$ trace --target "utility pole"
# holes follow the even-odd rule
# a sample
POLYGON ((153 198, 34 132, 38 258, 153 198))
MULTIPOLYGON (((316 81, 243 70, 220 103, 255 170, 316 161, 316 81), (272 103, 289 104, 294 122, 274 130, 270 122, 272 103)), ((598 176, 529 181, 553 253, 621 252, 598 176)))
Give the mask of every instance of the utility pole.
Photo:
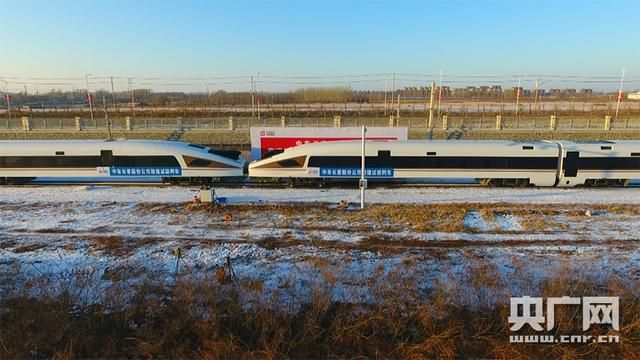
POLYGON ((435 93, 435 89, 436 85, 434 80, 431 85, 429 108, 428 128, 430 130, 432 127, 433 121, 433 117, 434 109, 433 109, 435 93))
POLYGON ((441 69, 440 74, 439 88, 438 97, 438 118, 440 118, 440 111, 442 95, 443 77, 443 73, 441 69))
POLYGON ((111 125, 110 119, 109 118, 107 109, 106 100, 105 96, 103 94, 102 98, 102 102, 105 115, 105 119, 108 131, 108 140, 112 140, 111 125))
POLYGON ((387 115, 387 100, 388 90, 387 79, 385 76, 384 89, 384 112, 385 118, 387 115))
POLYGON ((132 86, 132 78, 128 78, 128 86, 130 101, 130 111, 133 112, 134 117, 135 115, 135 100, 133 91, 132 86))
POLYGON ((391 113, 393 113, 394 104, 395 96, 395 78, 396 74, 394 72, 392 75, 392 82, 391 99, 392 102, 391 107, 391 113))
POLYGON ((117 113, 116 103, 115 94, 114 90, 113 77, 110 77, 111 90, 112 94, 112 104, 113 108, 117 113))
POLYGON ((255 117, 255 92, 253 76, 250 77, 251 90, 251 94, 252 110, 252 117, 255 117))
POLYGON ((517 116, 519 112, 519 106, 520 94, 521 78, 522 76, 520 75, 518 79, 518 83, 516 91, 516 108, 515 115, 517 116))
POLYGON ((88 79, 91 74, 86 74, 85 77, 86 85, 87 97, 90 109, 91 120, 94 120, 93 111, 92 101, 92 97, 90 92, 88 79))
POLYGON ((396 118, 396 122, 398 122, 400 117, 400 93, 398 93, 397 96, 397 101, 396 118))
POLYGON ((617 100, 616 110, 614 119, 617 120, 619 109, 620 103, 622 99, 623 94, 622 93, 624 77, 625 73, 625 69, 622 69, 622 73, 618 95, 617 100))
POLYGON ((206 93, 207 95, 205 103, 205 110, 207 110, 208 112, 210 97, 210 91, 208 83, 206 86, 206 93))
POLYGON ((11 118, 11 114, 10 107, 11 106, 10 101, 10 96, 8 90, 8 82, 5 80, 1 80, 4 82, 5 86, 5 90, 4 92, 5 98, 7 105, 7 113, 9 118, 11 118))
MULTIPOLYGON (((256 102, 257 104, 257 110, 258 122, 260 122, 261 115, 260 112, 260 97, 259 95, 256 102)), ((257 83, 259 83, 259 77, 260 73, 258 71, 257 75, 255 87, 256 86, 257 89, 257 83)))
POLYGON ((536 78, 535 86, 534 103, 534 108, 536 104, 537 105, 538 94, 539 90, 540 81, 540 77, 539 74, 537 80, 536 78))

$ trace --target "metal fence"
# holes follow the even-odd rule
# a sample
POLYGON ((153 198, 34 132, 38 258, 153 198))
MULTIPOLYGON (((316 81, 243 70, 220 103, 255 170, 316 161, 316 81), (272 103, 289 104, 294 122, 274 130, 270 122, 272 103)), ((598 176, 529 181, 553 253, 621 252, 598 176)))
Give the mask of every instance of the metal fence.
POLYGON ((640 115, 624 115, 617 118, 608 116, 500 115, 474 115, 452 114, 433 118, 430 125, 427 117, 402 116, 398 118, 394 116, 380 117, 362 116, 304 117, 269 116, 259 117, 244 116, 171 118, 143 117, 120 117, 111 119, 99 118, 90 119, 84 118, 35 118, 29 117, 0 119, 0 130, 27 131, 58 130, 74 131, 91 130, 106 130, 110 121, 112 130, 159 130, 224 129, 228 130, 241 129, 257 126, 296 127, 338 127, 369 126, 388 127, 395 126, 419 129, 454 130, 458 129, 473 130, 581 130, 640 129, 640 115))

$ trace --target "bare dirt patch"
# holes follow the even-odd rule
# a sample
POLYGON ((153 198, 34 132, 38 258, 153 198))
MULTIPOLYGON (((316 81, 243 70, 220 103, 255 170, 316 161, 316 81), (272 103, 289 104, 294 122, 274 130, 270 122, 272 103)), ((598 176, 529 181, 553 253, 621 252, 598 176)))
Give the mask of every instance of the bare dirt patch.
POLYGON ((23 253, 30 252, 47 247, 47 244, 37 243, 39 244, 32 244, 19 246, 13 249, 14 254, 15 253, 23 253))
POLYGON ((38 229, 34 230, 34 232, 39 233, 73 233, 77 231, 73 229, 63 228, 45 228, 43 229, 38 229))
POLYGON ((130 246, 126 242, 125 238, 122 236, 113 235, 107 236, 97 235, 93 235, 84 238, 90 245, 94 249, 118 256, 130 253, 132 250, 130 246))

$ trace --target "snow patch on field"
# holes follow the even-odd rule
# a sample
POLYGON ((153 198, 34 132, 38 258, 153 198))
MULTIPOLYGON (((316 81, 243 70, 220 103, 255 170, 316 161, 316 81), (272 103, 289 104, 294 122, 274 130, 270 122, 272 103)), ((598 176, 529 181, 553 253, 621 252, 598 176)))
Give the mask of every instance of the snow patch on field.
POLYGON ((487 221, 479 211, 469 211, 463 220, 463 225, 467 228, 482 232, 486 232, 492 230, 498 230, 508 232, 521 232, 523 229, 516 216, 508 214, 494 214, 494 221, 487 221))
POLYGON ((477 211, 469 211, 463 220, 463 225, 468 228, 475 229, 483 232, 488 230, 491 228, 485 221, 481 213, 477 211))
POLYGON ((507 214, 496 214, 495 217, 495 222, 499 228, 503 231, 511 231, 518 232, 524 230, 520 224, 517 217, 513 215, 507 214))

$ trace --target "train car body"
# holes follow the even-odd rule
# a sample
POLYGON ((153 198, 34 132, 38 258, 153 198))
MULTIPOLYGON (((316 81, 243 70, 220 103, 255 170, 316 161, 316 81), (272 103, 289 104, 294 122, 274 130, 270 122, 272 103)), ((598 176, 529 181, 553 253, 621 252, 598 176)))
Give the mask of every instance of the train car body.
POLYGON ((640 141, 606 141, 584 142, 572 142, 560 141, 562 154, 561 175, 558 186, 575 186, 579 185, 592 186, 626 186, 630 180, 640 179, 640 141))
POLYGON ((17 182, 40 177, 55 178, 101 178, 108 177, 122 180, 133 177, 160 177, 165 180, 188 179, 210 180, 215 178, 243 176, 244 162, 224 155, 217 151, 199 145, 167 141, 141 140, 108 141, 100 140, 71 140, 67 141, 56 140, 52 141, 0 141, 0 182, 17 182))
MULTIPOLYGON (((366 141, 366 164, 365 175, 369 178, 422 179, 450 179, 454 178, 477 179, 481 182, 489 182, 493 179, 507 179, 515 185, 533 184, 539 186, 551 186, 555 184, 558 166, 558 144, 543 142, 528 143, 505 141, 366 141)), ((338 142, 309 144, 287 149, 282 153, 249 165, 249 176, 254 177, 348 178, 360 178, 361 158, 361 142, 357 141, 338 142)))
MULTIPOLYGON (((591 185, 586 179, 612 179, 607 185, 622 185, 629 179, 640 177, 638 164, 632 159, 621 168, 608 168, 606 161, 617 163, 619 155, 631 159, 640 142, 615 142, 584 144, 569 142, 538 141, 528 142, 501 141, 367 141, 365 146, 366 158, 365 177, 373 179, 476 179, 479 183, 497 186, 564 186, 591 185), (594 165, 590 168, 580 168, 573 159, 577 150, 586 156, 601 158, 599 165, 601 169, 594 165), (593 153, 602 146, 608 146, 612 144, 621 150, 607 153, 593 153), (579 169, 576 177, 573 173, 576 165, 579 169)), ((288 178, 320 178, 324 179, 347 178, 359 178, 361 170, 361 141, 343 141, 309 144, 287 149, 281 153, 249 164, 249 177, 288 178)))

